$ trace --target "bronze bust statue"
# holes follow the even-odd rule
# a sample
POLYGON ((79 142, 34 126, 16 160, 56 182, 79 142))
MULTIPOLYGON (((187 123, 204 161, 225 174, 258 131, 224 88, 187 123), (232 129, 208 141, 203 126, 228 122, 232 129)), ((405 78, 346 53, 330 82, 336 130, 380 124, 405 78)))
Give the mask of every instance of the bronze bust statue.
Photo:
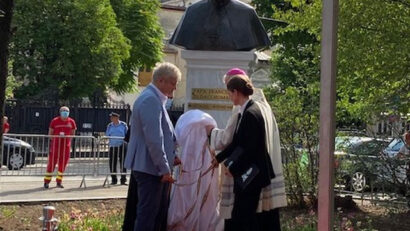
POLYGON ((265 30, 255 11, 251 6, 236 0, 202 0, 187 8, 185 13, 170 40, 170 44, 181 46, 189 50, 229 51, 249 51, 256 48, 257 49, 264 47, 269 46, 270 42, 265 30))

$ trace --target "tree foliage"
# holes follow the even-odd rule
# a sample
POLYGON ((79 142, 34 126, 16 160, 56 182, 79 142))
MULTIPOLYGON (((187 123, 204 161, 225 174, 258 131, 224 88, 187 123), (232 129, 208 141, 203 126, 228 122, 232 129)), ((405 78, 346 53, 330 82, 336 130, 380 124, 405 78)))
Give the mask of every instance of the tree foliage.
MULTIPOLYGON (((316 196, 317 178, 318 170, 317 166, 318 160, 317 146, 318 142, 319 102, 319 85, 320 75, 319 70, 318 41, 316 37, 303 30, 287 31, 283 33, 276 33, 276 31, 286 28, 287 24, 270 23, 264 25, 269 32, 274 45, 272 53, 272 78, 274 85, 265 89, 265 93, 272 106, 277 119, 280 132, 281 143, 283 147, 284 158, 285 162, 284 167, 284 174, 287 181, 287 189, 291 202, 300 206, 305 204, 304 196, 307 191, 313 201, 316 196)), ((259 15, 270 17, 278 10, 285 12, 295 10, 290 3, 282 1, 254 0, 253 2, 259 15)))
POLYGON ((51 0, 34 0, 30 1, 16 0, 15 16, 12 23, 15 29, 12 41, 11 52, 13 63, 13 73, 17 80, 25 83, 16 92, 18 98, 36 97, 56 100, 63 99, 78 99, 83 97, 101 95, 110 90, 122 93, 132 90, 136 85, 134 71, 144 65, 151 66, 160 59, 162 46, 161 42, 162 34, 155 15, 159 5, 155 1, 143 0, 126 0, 122 1, 96 0, 67 0, 63 1, 51 0))
POLYGON ((317 176, 318 170, 317 166, 318 160, 317 148, 318 142, 319 100, 319 78, 318 57, 316 56, 315 47, 312 43, 311 39, 305 37, 305 43, 295 43, 291 41, 284 42, 276 46, 272 54, 272 77, 276 85, 266 89, 265 92, 269 101, 272 102, 272 107, 276 115, 280 132, 280 136, 285 155, 285 177, 289 183, 288 191, 291 201, 299 205, 305 205, 304 194, 307 191, 313 200, 316 194, 317 176), (302 160, 307 160, 306 164, 301 165, 302 160))
MULTIPOLYGON (((302 193, 309 192, 311 196, 315 196, 317 181, 318 157, 317 151, 318 137, 319 112, 320 62, 321 18, 322 0, 252 0, 259 15, 281 21, 287 24, 265 24, 275 45, 272 52, 272 77, 274 85, 265 90, 277 117, 286 159, 285 166, 285 176, 290 183, 289 191, 292 201, 303 205, 302 193), (308 160, 307 164, 301 164, 306 157, 308 160)), ((356 119, 368 121, 383 112, 400 113, 409 113, 410 83, 409 73, 410 35, 409 27, 410 23, 409 3, 399 0, 382 0, 378 1, 364 0, 341 0, 338 34, 337 118, 339 123, 350 123, 356 119)))
POLYGON ((13 63, 9 62, 8 69, 8 73, 6 86, 5 95, 5 99, 12 99, 14 96, 13 92, 19 87, 23 84, 22 83, 17 81, 15 77, 12 73, 12 64, 13 63))
POLYGON ((163 44, 162 40, 163 36, 163 31, 158 19, 157 12, 160 6, 160 1, 144 0, 110 0, 112 6, 116 14, 119 27, 127 38, 130 40, 131 48, 129 58, 123 61, 124 72, 120 76, 118 83, 114 89, 120 92, 124 92, 129 90, 136 86, 135 79, 135 71, 142 67, 153 67, 162 57, 162 52, 163 44))
POLYGON ((123 71, 121 62, 129 56, 130 43, 123 35, 120 29, 116 27, 115 15, 108 1, 94 0, 69 0, 65 1, 43 0, 34 0, 32 1, 16 1, 14 24, 16 31, 13 37, 12 51, 14 72, 15 76, 26 83, 18 92, 20 97, 42 95, 67 99, 78 98, 89 95, 98 89, 103 89, 114 85, 118 82, 119 76, 123 71))
MULTIPOLYGON (((408 1, 400 0, 341 0, 338 29, 338 77, 337 81, 338 91, 338 109, 345 110, 355 117, 368 121, 375 115, 385 112, 408 114, 410 106, 410 78, 409 74, 410 64, 410 13, 410 5, 408 1)), ((273 18, 288 22, 287 26, 275 30, 275 35, 285 35, 291 32, 305 31, 319 41, 321 36, 321 19, 322 1, 316 0, 305 1, 287 0, 281 0, 291 5, 291 10, 284 10, 273 5, 273 18)), ((319 55, 319 48, 316 53, 319 55)))

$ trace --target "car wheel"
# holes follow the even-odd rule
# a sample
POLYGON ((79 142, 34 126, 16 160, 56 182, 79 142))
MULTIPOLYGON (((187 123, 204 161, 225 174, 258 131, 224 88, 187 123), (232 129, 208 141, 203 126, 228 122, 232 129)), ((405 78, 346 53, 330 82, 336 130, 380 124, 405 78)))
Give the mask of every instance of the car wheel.
POLYGON ((355 172, 352 177, 351 180, 351 184, 355 192, 361 192, 365 189, 366 185, 366 179, 365 175, 361 172, 355 172))
POLYGON ((17 152, 13 152, 9 155, 8 168, 10 170, 17 170, 21 169, 24 165, 24 158, 22 154, 17 152))

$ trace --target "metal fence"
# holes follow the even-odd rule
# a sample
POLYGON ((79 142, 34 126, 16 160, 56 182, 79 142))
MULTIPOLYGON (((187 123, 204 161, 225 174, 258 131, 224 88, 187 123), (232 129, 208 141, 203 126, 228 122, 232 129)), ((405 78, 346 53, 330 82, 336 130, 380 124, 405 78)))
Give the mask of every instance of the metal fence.
MULTIPOLYGON (((10 126, 10 132, 14 133, 29 134, 47 134, 50 122, 54 117, 58 115, 59 109, 62 105, 55 102, 26 100, 7 100, 5 107, 5 115, 7 115, 10 126)), ((77 127, 77 132, 84 134, 86 133, 91 134, 99 132, 104 132, 109 121, 109 112, 115 112, 121 115, 120 119, 127 123, 128 123, 131 112, 129 104, 117 103, 92 105, 88 103, 66 104, 70 109, 70 116, 76 121, 77 127)))
MULTIPOLYGON (((126 155, 126 150, 127 144, 123 141, 123 137, 89 136, 57 136, 30 134, 5 134, 3 138, 2 155, 0 155, 0 177, 7 176, 45 176, 47 172, 47 165, 57 165, 52 174, 54 179, 57 175, 59 163, 59 157, 63 156, 63 152, 54 146, 64 146, 69 145, 68 152, 70 158, 64 171, 63 176, 82 176, 82 180, 80 187, 85 186, 85 177, 90 176, 94 177, 101 176, 105 176, 104 187, 110 182, 115 183, 121 183, 121 176, 125 176, 129 174, 123 167, 123 161, 126 155), (52 155, 57 155, 58 158, 52 159, 52 155)), ((406 172, 409 165, 399 165, 394 170, 395 179, 401 180, 403 182, 392 182, 390 188, 386 188, 384 182, 391 178, 377 178, 380 180, 374 181, 371 177, 367 183, 369 189, 358 192, 350 187, 344 186, 336 182, 335 192, 340 195, 351 195, 357 198, 366 199, 373 201, 401 201, 404 203, 410 203, 410 196, 406 200, 405 196, 409 196, 409 189, 410 183, 406 177, 406 172), (398 183, 403 186, 406 193, 397 193, 397 187, 398 183)), ((381 175, 381 170, 379 167, 375 172, 381 175)))
POLYGON ((3 143, 1 161, 0 176, 39 176, 52 175, 53 179, 59 172, 63 172, 62 176, 82 176, 83 180, 80 186, 85 186, 85 176, 106 176, 104 186, 108 183, 109 175, 125 176, 127 172, 123 170, 123 161, 125 158, 127 144, 123 141, 123 137, 109 137, 103 136, 99 137, 89 136, 57 136, 30 134, 6 134, 3 139, 3 143))

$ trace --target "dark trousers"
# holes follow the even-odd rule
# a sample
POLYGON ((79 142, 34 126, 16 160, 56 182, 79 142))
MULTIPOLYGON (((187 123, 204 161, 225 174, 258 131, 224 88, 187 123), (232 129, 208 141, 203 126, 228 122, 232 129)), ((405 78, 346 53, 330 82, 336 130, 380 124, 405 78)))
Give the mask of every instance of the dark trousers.
MULTIPOLYGON (((121 174, 122 172, 121 178, 121 182, 124 183, 126 182, 126 170, 124 167, 124 163, 126 151, 126 149, 124 145, 120 145, 122 146, 114 147, 110 147, 109 150, 109 161, 110 173, 117 173, 117 161, 119 158, 120 172, 121 174)), ((117 183, 117 178, 116 174, 111 174, 112 181, 113 183, 117 183)))
POLYGON ((123 231, 130 231, 134 230, 134 226, 136 218, 137 206, 138 200, 137 183, 135 179, 134 174, 131 174, 130 179, 127 198, 125 211, 123 227, 122 228, 123 231))
MULTIPOLYGON (((279 208, 275 209, 261 212, 262 213, 256 213, 256 218, 258 223, 259 231, 281 231, 280 219, 279 208)), ((226 219, 225 222, 225 231, 230 231, 235 230, 233 226, 232 219, 226 219)), ((254 230, 256 231, 256 229, 252 229, 254 230)))
POLYGON ((260 225, 257 218, 256 212, 259 200, 261 189, 256 189, 258 190, 253 190, 249 192, 239 192, 235 193, 234 202, 232 213, 232 217, 230 226, 232 226, 232 230, 239 231, 249 231, 260 230, 260 225))
POLYGON ((261 212, 263 213, 257 213, 257 220, 261 229, 259 230, 264 231, 281 231, 280 219, 279 208, 277 208, 272 210, 266 211, 261 212))
POLYGON ((134 231, 165 231, 167 222, 167 215, 169 203, 169 183, 163 183, 160 181, 161 177, 135 171, 132 171, 132 175, 133 174, 137 183, 138 199, 136 214, 137 219, 135 221, 134 231))

